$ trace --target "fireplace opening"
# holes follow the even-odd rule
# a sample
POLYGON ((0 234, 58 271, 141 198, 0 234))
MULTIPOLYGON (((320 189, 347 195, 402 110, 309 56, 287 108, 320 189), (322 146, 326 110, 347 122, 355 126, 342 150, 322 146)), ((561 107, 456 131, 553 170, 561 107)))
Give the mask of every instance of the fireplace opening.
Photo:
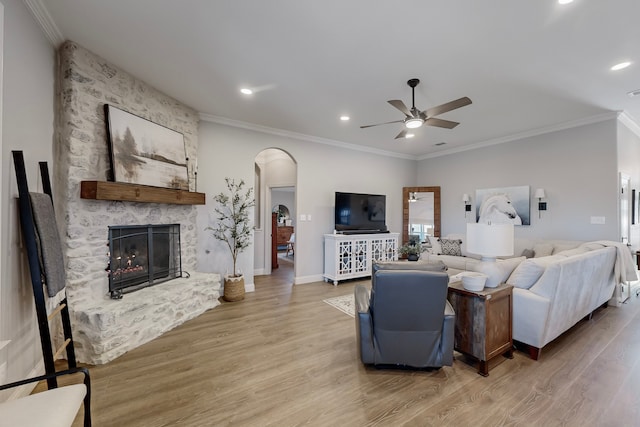
POLYGON ((180 229, 180 224, 164 224, 162 225, 147 225, 109 226, 109 264, 107 268, 109 276, 109 290, 111 298, 116 299, 122 298, 123 294, 170 280, 181 276, 180 229))

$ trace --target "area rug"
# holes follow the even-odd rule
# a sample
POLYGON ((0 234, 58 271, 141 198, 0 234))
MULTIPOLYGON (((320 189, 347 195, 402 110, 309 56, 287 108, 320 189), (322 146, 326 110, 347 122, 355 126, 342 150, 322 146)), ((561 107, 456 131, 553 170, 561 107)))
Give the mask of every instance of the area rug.
POLYGON ((283 262, 289 264, 293 264, 294 262, 293 256, 288 256, 284 253, 278 253, 278 262, 283 262))
POLYGON ((326 299, 322 301, 348 315, 355 318, 355 309, 354 294, 348 294, 340 296, 326 299))

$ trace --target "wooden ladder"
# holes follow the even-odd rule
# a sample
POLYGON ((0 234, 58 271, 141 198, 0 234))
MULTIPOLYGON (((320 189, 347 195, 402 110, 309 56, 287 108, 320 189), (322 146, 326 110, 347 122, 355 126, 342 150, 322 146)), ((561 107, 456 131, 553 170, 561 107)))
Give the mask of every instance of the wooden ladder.
MULTIPOLYGON (((54 361, 66 350, 66 358, 69 369, 77 367, 72 335, 68 304, 66 296, 51 314, 47 314, 43 284, 43 279, 44 270, 39 262, 41 258, 36 238, 36 230, 29 193, 23 155, 23 151, 12 151, 19 195, 19 203, 20 219, 23 238, 27 252, 29 267, 39 330, 45 370, 46 375, 56 373, 54 361), (63 328, 64 342, 55 352, 52 343, 49 322, 60 315, 63 328)), ((39 162, 44 193, 52 199, 52 193, 47 162, 39 162)), ((58 387, 55 375, 46 380, 49 389, 58 387)))

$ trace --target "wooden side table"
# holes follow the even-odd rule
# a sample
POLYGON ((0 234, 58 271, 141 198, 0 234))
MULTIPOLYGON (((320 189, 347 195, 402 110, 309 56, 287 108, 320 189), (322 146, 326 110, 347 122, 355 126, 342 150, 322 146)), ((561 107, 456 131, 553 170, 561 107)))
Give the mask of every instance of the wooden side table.
POLYGON ((482 291, 476 292, 465 290, 461 282, 454 282, 449 284, 448 299, 455 311, 456 319, 454 349, 479 361, 478 373, 484 376, 488 376, 489 366, 488 362, 496 356, 503 355, 509 358, 513 358, 512 319, 512 285, 502 284, 495 288, 486 288, 482 291))

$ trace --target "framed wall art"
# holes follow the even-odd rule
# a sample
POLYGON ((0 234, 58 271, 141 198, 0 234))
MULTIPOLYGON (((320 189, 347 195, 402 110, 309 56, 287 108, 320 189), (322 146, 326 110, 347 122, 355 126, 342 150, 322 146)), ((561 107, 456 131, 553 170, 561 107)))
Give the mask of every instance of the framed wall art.
POLYGON ((486 223, 490 222, 495 223, 510 223, 516 225, 530 225, 530 186, 516 186, 514 187, 509 187, 482 189, 476 190, 476 218, 477 222, 486 223))
POLYGON ((187 161, 183 134, 140 117, 110 105, 105 104, 105 112, 113 181, 122 182, 174 189, 189 190, 188 179, 187 161))

